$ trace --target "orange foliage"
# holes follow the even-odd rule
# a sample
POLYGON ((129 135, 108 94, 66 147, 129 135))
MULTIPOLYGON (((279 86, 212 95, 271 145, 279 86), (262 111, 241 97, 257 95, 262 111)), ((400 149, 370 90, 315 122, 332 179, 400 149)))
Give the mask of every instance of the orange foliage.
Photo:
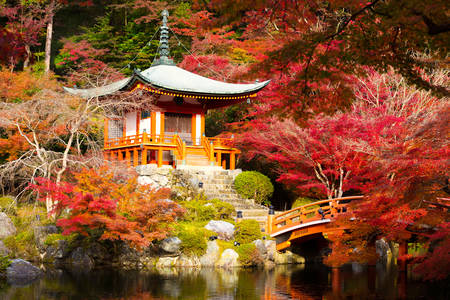
POLYGON ((17 72, 11 72, 3 68, 0 72, 0 101, 5 102, 20 102, 32 99, 33 95, 43 89, 51 89, 55 90, 58 86, 57 81, 53 78, 42 75, 37 75, 29 71, 17 72))

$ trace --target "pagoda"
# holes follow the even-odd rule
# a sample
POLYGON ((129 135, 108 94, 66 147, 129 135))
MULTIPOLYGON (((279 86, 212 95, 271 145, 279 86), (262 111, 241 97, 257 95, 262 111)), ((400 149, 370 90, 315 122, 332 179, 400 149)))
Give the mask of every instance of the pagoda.
POLYGON ((258 91, 265 87, 270 81, 251 84, 233 84, 215 80, 198 75, 178 67, 174 63, 169 57, 169 29, 167 25, 168 11, 164 10, 162 14, 163 19, 160 33, 159 58, 153 62, 150 68, 143 71, 135 70, 131 76, 108 85, 96 88, 87 89, 63 88, 69 93, 86 98, 97 97, 103 97, 121 92, 130 92, 138 90, 155 95, 151 111, 143 109, 124 112, 121 118, 115 118, 105 119, 104 136, 104 154, 106 159, 126 161, 130 165, 136 166, 149 164, 168 165, 175 167, 182 165, 205 166, 220 166, 226 169, 235 169, 236 155, 241 152, 233 146, 232 138, 210 138, 205 136, 205 115, 209 109, 224 107, 238 103, 256 97, 258 91))

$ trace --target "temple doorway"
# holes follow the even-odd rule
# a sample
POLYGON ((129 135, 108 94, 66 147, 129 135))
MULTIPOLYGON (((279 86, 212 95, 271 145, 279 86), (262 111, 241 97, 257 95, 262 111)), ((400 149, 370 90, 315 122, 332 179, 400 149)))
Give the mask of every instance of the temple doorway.
POLYGON ((164 130, 165 134, 172 135, 177 133, 183 141, 185 141, 187 145, 193 145, 192 138, 192 114, 174 113, 170 113, 166 112, 165 115, 164 126, 164 130))

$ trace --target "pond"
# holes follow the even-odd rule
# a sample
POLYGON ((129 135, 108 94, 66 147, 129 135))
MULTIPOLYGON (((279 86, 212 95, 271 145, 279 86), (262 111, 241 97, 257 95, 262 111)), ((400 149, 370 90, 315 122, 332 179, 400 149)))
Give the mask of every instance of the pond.
POLYGON ((394 267, 389 270, 381 267, 360 268, 350 266, 340 270, 332 270, 322 265, 314 264, 294 266, 279 266, 271 270, 253 269, 216 270, 212 269, 171 269, 149 272, 102 269, 85 273, 78 271, 48 270, 44 277, 27 286, 3 286, 0 290, 0 300, 35 299, 103 299, 107 300, 120 299, 247 299, 266 299, 276 300, 281 299, 331 299, 450 299, 449 288, 442 283, 438 284, 423 283, 404 273, 399 274, 394 267))

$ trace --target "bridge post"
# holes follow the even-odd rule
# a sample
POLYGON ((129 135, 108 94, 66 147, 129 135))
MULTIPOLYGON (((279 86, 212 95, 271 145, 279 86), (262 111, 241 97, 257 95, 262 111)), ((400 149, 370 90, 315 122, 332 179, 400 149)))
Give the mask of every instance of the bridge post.
POLYGON ((270 206, 269 209, 267 223, 267 230, 266 230, 269 235, 272 233, 273 222, 275 214, 275 212, 273 206, 270 206))

